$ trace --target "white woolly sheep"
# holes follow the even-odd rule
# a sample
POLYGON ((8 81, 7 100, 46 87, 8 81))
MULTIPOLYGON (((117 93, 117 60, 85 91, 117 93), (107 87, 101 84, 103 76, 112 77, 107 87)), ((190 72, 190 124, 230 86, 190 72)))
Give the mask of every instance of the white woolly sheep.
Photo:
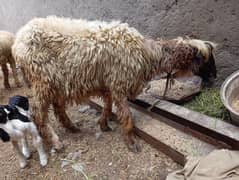
POLYGON ((14 96, 9 99, 9 101, 8 105, 6 105, 0 106, 0 137, 4 143, 5 142, 11 141, 16 152, 19 158, 20 166, 22 168, 26 167, 27 163, 27 158, 30 158, 30 153, 27 142, 26 135, 29 134, 32 136, 34 145, 37 149, 39 154, 40 160, 40 164, 44 167, 47 163, 47 156, 44 150, 42 140, 37 130, 37 128, 31 119, 29 109, 29 103, 27 98, 22 96, 14 96), (22 150, 20 149, 20 143, 21 145, 22 150))
POLYGON ((10 88, 9 80, 8 75, 8 69, 7 64, 10 64, 11 70, 12 68, 13 75, 15 82, 15 83, 18 87, 20 86, 20 82, 18 78, 17 73, 15 61, 13 57, 12 58, 11 47, 14 42, 15 37, 14 36, 13 34, 5 31, 0 31, 0 64, 2 69, 4 81, 4 87, 8 89, 9 88, 10 88))
MULTIPOLYGON (((169 41, 160 40, 156 41, 144 38, 137 30, 119 22, 107 22, 79 20, 53 17, 37 18, 30 21, 18 31, 15 42, 12 49, 14 56, 19 64, 25 69, 32 86, 34 96, 39 103, 38 110, 36 117, 36 124, 43 136, 48 140, 48 132, 47 127, 48 113, 47 108, 52 104, 56 115, 63 126, 73 131, 77 130, 66 114, 65 110, 67 103, 80 103, 92 96, 98 96, 103 97, 104 105, 104 109, 99 122, 102 130, 106 131, 110 129, 107 125, 107 120, 112 108, 112 102, 116 104, 118 117, 123 127, 123 131, 126 143, 131 151, 135 152, 139 150, 134 136, 132 118, 126 98, 135 98, 154 76, 163 72, 169 73, 191 68, 192 69, 198 69, 198 63, 208 60, 212 53, 211 42, 198 41, 187 39, 180 39, 169 41)), ((52 141, 56 147, 61 143, 53 137, 52 141)))

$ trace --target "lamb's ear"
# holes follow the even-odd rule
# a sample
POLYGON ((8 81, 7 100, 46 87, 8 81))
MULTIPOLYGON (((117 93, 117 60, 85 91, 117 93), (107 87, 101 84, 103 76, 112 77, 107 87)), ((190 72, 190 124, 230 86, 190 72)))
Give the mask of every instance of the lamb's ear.
POLYGON ((0 109, 0 118, 4 117, 4 111, 3 113, 0 109))
POLYGON ((5 109, 1 107, 0 110, 0 123, 6 123, 7 121, 7 113, 3 110, 5 109))

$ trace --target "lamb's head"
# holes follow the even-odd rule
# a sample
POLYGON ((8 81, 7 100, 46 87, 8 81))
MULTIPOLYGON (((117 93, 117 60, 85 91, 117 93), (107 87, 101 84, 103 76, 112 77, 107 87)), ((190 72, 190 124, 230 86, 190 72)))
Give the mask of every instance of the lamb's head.
POLYGON ((187 39, 180 38, 169 40, 168 41, 162 40, 159 41, 162 47, 162 53, 163 57, 162 64, 162 70, 169 73, 170 72, 178 74, 183 74, 179 72, 187 72, 189 71, 202 77, 204 81, 208 81, 212 78, 216 78, 217 71, 216 68, 214 56, 214 50, 216 45, 212 42, 186 38, 187 39))

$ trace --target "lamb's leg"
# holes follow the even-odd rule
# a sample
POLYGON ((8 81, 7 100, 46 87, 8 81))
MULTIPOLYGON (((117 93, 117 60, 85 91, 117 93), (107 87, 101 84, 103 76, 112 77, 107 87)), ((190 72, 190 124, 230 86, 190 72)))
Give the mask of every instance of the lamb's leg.
POLYGON ((136 141, 136 139, 135 135, 133 131, 133 124, 132 117, 127 100, 123 100, 123 101, 116 102, 117 110, 117 115, 119 119, 119 121, 123 128, 123 130, 125 141, 130 151, 131 150, 133 152, 139 152, 140 150, 140 148, 136 141))
POLYGON ((19 87, 21 86, 20 82, 18 78, 16 67, 16 64, 14 59, 9 60, 10 62, 10 66, 12 70, 14 79, 15 81, 16 86, 19 87))
POLYGON ((21 168, 25 168, 27 164, 27 161, 25 157, 22 153, 20 149, 19 145, 17 141, 12 141, 12 142, 14 149, 17 154, 19 159, 20 165, 21 168))
POLYGON ((80 132, 80 129, 75 126, 72 122, 67 115, 65 111, 65 105, 64 101, 60 101, 62 102, 54 102, 53 105, 55 116, 57 116, 58 117, 60 122, 63 126, 64 127, 72 132, 80 132))
POLYGON ((31 155, 28 144, 28 143, 25 135, 21 140, 22 150, 23 155, 28 159, 29 159, 31 155))
POLYGON ((36 126, 32 123, 31 126, 31 131, 30 129, 32 136, 33 140, 33 144, 36 148, 38 152, 40 161, 40 163, 42 166, 46 166, 48 161, 46 152, 45 151, 43 145, 42 140, 37 130, 36 126))
POLYGON ((3 74, 4 82, 4 86, 7 90, 8 89, 10 88, 9 79, 9 74, 8 69, 6 64, 3 64, 1 65, 3 74))
POLYGON ((100 118, 98 122, 100 125, 101 130, 104 131, 110 131, 111 129, 108 125, 107 123, 109 118, 110 118, 112 110, 112 98, 110 93, 108 92, 104 92, 103 95, 104 106, 103 111, 100 118))

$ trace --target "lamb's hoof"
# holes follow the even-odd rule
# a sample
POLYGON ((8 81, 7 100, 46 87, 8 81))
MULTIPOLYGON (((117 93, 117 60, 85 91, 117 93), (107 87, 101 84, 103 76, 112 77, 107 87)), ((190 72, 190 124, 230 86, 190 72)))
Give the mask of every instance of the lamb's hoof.
POLYGON ((23 155, 27 158, 25 159, 30 159, 31 155, 30 151, 25 149, 22 150, 23 155))
POLYGON ((27 165, 27 161, 25 160, 21 160, 20 163, 20 168, 22 169, 26 167, 27 165))
POLYGON ((102 131, 104 132, 111 131, 113 130, 107 125, 102 126, 104 125, 100 125, 101 132, 102 131))
POLYGON ((45 156, 41 157, 40 159, 40 163, 42 167, 45 167, 47 165, 48 161, 46 154, 45 156))
POLYGON ((141 148, 140 147, 137 143, 132 143, 134 144, 128 144, 127 146, 129 150, 130 151, 134 153, 138 153, 141 152, 141 148))

